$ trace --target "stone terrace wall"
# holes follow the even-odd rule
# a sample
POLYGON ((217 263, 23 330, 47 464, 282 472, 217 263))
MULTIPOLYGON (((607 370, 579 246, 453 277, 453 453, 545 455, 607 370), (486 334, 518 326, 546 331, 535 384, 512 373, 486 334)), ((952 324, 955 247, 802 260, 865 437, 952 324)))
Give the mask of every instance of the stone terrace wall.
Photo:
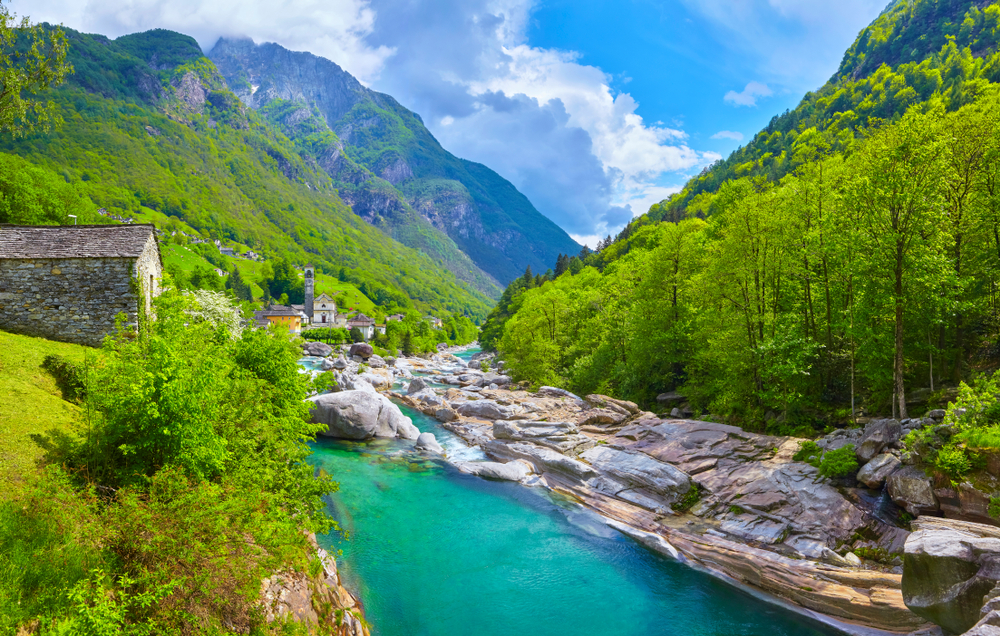
POLYGON ((116 317, 120 312, 127 312, 127 324, 137 324, 137 296, 135 287, 132 283, 136 258, 67 258, 62 259, 0 259, 0 329, 49 339, 95 346, 99 346, 104 336, 113 331, 116 317))

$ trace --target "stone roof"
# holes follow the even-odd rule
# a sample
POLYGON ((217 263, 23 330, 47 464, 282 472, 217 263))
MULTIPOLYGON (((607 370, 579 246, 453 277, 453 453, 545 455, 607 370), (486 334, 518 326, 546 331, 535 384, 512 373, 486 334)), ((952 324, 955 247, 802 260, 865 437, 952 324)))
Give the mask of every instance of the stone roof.
POLYGON ((362 313, 352 318, 348 322, 348 326, 368 326, 372 325, 376 322, 362 313))
POLYGON ((259 318, 286 316, 299 316, 300 312, 286 306, 272 304, 265 309, 255 311, 255 316, 259 318))
POLYGON ((61 258, 136 258, 141 255, 155 227, 150 224, 102 225, 30 226, 0 225, 0 258, 11 259, 61 258))

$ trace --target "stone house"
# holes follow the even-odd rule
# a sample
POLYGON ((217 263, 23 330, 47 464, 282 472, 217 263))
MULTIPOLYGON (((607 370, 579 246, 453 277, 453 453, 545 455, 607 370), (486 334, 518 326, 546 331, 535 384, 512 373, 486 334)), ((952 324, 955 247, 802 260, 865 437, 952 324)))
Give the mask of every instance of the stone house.
POLYGON ((126 326, 136 327, 140 308, 150 311, 152 298, 158 294, 163 265, 153 225, 149 224, 119 225, 27 226, 0 225, 0 330, 99 347, 105 335, 114 331, 116 317, 124 312, 126 326))
POLYGON ((265 327, 273 325, 282 326, 286 328, 293 333, 300 333, 304 314, 297 310, 291 307, 279 305, 270 305, 264 309, 255 311, 255 321, 258 327, 265 327))
POLYGON ((375 321, 360 312, 357 316, 347 321, 347 329, 351 329, 357 327, 362 334, 365 340, 369 340, 374 336, 375 328, 375 321))

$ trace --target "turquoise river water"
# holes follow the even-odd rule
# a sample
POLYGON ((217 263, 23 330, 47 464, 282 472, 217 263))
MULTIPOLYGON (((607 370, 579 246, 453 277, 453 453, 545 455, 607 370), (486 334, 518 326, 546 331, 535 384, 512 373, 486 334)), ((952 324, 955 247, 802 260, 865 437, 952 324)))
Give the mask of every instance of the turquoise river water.
MULTIPOLYGON (((402 454, 406 444, 385 440, 362 444, 316 441, 312 461, 339 480, 341 490, 330 499, 331 511, 349 538, 333 534, 319 539, 325 548, 344 551, 338 562, 345 585, 359 593, 375 636, 667 636, 828 636, 839 632, 749 595, 706 574, 657 555, 604 525, 597 516, 540 489, 466 476, 445 463, 402 454)), ((482 458, 477 449, 467 449, 456 437, 419 412, 401 407, 421 430, 434 432, 450 457, 482 458)))

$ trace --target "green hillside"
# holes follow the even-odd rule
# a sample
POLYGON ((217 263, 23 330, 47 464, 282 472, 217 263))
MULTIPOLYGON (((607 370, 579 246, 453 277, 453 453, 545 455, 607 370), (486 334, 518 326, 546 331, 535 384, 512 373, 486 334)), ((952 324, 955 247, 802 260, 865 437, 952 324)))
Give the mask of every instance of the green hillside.
MULTIPOLYGON (((483 317, 493 301, 424 254, 392 240, 354 214, 342 200, 328 175, 299 155, 291 141, 248 109, 233 95, 192 38, 163 30, 114 39, 68 31, 71 61, 76 70, 66 85, 51 93, 65 124, 50 133, 3 141, 0 150, 20 156, 71 186, 81 197, 117 216, 138 218, 153 210, 162 224, 170 218, 203 236, 247 246, 271 258, 281 257, 298 266, 310 262, 330 273, 346 268, 358 284, 365 283, 370 294, 424 311, 483 317)), ((43 222, 65 222, 69 219, 46 218, 43 222)))
POLYGON ((985 83, 1000 81, 1000 58, 995 50, 1000 39, 1000 5, 969 0, 899 0, 891 3, 873 23, 864 29, 846 53, 838 70, 822 88, 807 94, 796 108, 777 116, 745 146, 710 167, 689 182, 681 192, 649 210, 652 217, 677 220, 689 214, 705 215, 712 210, 712 195, 728 180, 748 176, 764 176, 774 182, 816 156, 839 152, 847 153, 872 119, 896 120, 912 105, 939 98, 952 111, 974 99, 985 83))
POLYGON ((797 111, 780 116, 748 146, 688 183, 684 191, 632 222, 597 253, 555 262, 554 276, 524 276, 509 286, 483 328, 482 344, 500 350, 516 379, 564 386, 577 393, 606 392, 658 408, 657 394, 678 390, 695 412, 782 434, 807 434, 863 416, 918 416, 946 402, 962 382, 975 383, 1000 366, 1000 147, 1000 85, 995 83, 998 6, 919 1, 893 3, 859 38, 831 83, 805 98, 797 111))

